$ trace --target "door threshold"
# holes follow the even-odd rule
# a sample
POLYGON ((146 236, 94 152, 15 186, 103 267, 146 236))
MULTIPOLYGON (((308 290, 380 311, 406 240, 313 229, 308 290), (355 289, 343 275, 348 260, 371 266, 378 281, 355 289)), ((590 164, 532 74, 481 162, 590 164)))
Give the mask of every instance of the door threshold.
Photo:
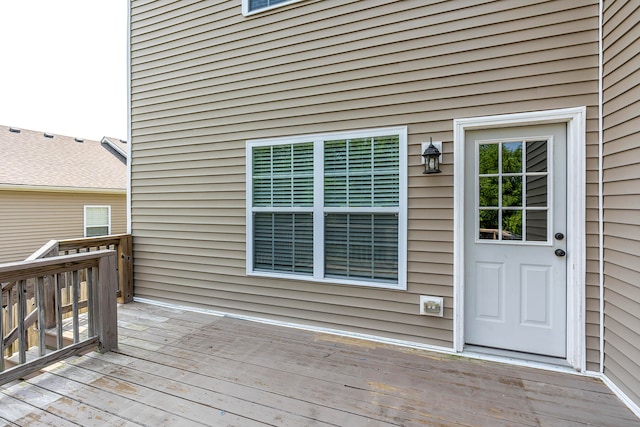
POLYGON ((462 354, 467 357, 517 365, 563 372, 580 373, 570 366, 566 359, 555 357, 514 351, 473 345, 465 345, 462 354))

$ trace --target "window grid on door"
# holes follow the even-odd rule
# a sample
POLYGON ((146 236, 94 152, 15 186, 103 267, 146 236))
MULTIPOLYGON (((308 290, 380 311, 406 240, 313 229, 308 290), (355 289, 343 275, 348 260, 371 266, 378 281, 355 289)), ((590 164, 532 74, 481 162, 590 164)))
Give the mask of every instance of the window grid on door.
POLYGON ((476 148, 477 167, 476 182, 476 212, 478 229, 476 234, 478 241, 489 241, 530 242, 543 243, 549 240, 550 173, 550 138, 533 138, 531 139, 515 139, 495 141, 477 141, 476 148))

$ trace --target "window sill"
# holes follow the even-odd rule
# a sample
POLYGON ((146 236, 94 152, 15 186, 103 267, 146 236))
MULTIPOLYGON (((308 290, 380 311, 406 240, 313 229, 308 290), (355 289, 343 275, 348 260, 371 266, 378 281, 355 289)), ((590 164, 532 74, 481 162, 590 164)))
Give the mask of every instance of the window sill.
POLYGON ((247 17, 265 12, 281 7, 302 1, 303 0, 291 0, 269 6, 268 6, 253 10, 249 10, 248 0, 243 0, 242 11, 243 16, 247 17))
POLYGON ((334 278, 330 277, 326 278, 317 278, 305 275, 272 272, 260 271, 247 271, 247 277, 261 277, 274 279, 293 280, 316 283, 320 283, 328 285, 352 286, 370 288, 406 291, 406 283, 394 283, 373 281, 346 279, 334 278))

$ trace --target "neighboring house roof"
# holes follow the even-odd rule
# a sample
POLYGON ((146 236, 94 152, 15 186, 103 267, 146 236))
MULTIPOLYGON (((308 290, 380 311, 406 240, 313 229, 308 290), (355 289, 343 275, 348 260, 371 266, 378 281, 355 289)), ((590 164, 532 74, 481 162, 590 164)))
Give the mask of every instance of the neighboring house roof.
POLYGON ((0 126, 0 150, 3 160, 0 170, 0 187, 46 187, 58 190, 126 191, 127 168, 126 164, 127 154, 127 143, 114 138, 103 138, 101 142, 42 132, 0 126))

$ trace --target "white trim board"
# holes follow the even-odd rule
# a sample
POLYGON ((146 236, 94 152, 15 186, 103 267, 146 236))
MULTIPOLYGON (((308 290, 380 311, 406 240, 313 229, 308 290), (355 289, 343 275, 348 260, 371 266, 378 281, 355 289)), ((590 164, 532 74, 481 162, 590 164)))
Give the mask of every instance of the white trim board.
POLYGON ((132 83, 131 60, 131 43, 132 39, 131 34, 131 21, 132 23, 131 14, 132 8, 130 2, 127 8, 127 84, 127 138, 128 142, 127 149, 127 170, 126 207, 126 229, 128 234, 132 234, 132 205, 131 201, 132 179, 132 157, 133 151, 132 147, 133 143, 132 134, 132 93, 131 89, 132 83))
POLYGON ((46 186, 11 184, 0 184, 0 190, 5 191, 45 192, 80 193, 112 194, 120 194, 125 195, 127 191, 126 189, 99 188, 87 187, 68 187, 46 186))
POLYGON ((585 229, 586 135, 586 106, 572 108, 470 118, 454 119, 454 308, 454 349, 458 352, 462 352, 465 344, 464 333, 464 182, 465 135, 467 130, 496 128, 554 123, 566 123, 567 129, 567 217, 571 219, 567 225, 567 361, 571 367, 581 372, 586 371, 585 326, 585 289, 584 285, 586 266, 585 229))
POLYGON ((604 374, 600 374, 596 376, 596 377, 601 379, 606 386, 633 412, 636 416, 640 418, 640 407, 631 399, 610 379, 604 374))

